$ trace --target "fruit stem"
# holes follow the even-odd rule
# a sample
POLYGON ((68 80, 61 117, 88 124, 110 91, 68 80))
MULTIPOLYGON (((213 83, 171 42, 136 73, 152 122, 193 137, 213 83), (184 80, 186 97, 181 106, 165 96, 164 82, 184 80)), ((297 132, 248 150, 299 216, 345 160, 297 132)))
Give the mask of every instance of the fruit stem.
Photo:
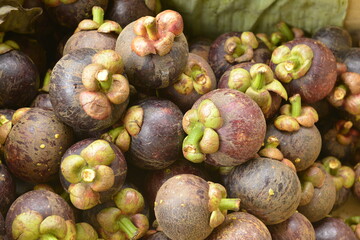
POLYGON ((289 100, 291 104, 291 116, 293 117, 297 117, 301 115, 301 98, 299 94, 296 94, 290 98, 289 99, 289 100))
POLYGON ((289 41, 294 39, 294 34, 287 24, 284 22, 282 21, 277 24, 277 27, 281 33, 285 36, 286 40, 289 41))
POLYGON ((224 198, 220 200, 219 207, 220 211, 226 210, 239 211, 240 207, 240 199, 238 198, 224 198))
POLYGON ((97 22, 100 25, 104 23, 104 10, 100 7, 98 6, 94 6, 92 9, 93 21, 97 22))
POLYGON ((202 77, 203 73, 201 70, 202 69, 194 68, 196 69, 192 71, 191 74, 192 79, 197 82, 197 79, 201 77, 202 77))
POLYGON ((157 40, 158 40, 157 32, 156 19, 154 17, 150 17, 150 16, 146 18, 143 23, 145 27, 150 40, 156 41, 157 40))
POLYGON ((192 162, 199 163, 203 161, 204 161, 205 157, 200 148, 200 140, 202 139, 204 132, 204 127, 202 123, 198 122, 193 125, 193 126, 190 131, 188 136, 184 139, 183 146, 183 153, 185 158, 192 162))
POLYGON ((103 70, 98 73, 97 78, 100 86, 102 90, 106 91, 110 89, 112 82, 112 77, 110 75, 109 71, 105 70, 103 70))
POLYGON ((118 220, 118 224, 120 228, 126 235, 128 239, 134 239, 138 233, 138 229, 131 221, 129 217, 122 215, 118 220))
POLYGON ((253 89, 258 90, 262 89, 264 87, 265 83, 265 71, 263 68, 261 69, 257 72, 251 85, 253 89))
POLYGON ((350 225, 359 224, 360 222, 360 216, 354 216, 347 218, 345 221, 346 224, 350 225))
POLYGON ((46 73, 44 78, 43 85, 41 89, 41 91, 45 92, 49 92, 50 80, 52 70, 51 72, 50 68, 46 73))
POLYGON ((348 134, 353 125, 354 124, 350 121, 346 121, 341 127, 339 131, 340 134, 344 135, 348 134))

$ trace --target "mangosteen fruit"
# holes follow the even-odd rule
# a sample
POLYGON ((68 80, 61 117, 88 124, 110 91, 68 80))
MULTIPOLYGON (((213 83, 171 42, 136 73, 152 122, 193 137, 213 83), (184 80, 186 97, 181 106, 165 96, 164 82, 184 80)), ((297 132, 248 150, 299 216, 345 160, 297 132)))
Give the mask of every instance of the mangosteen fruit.
POLYGON ((122 75, 123 67, 121 56, 112 50, 107 50, 97 51, 93 49, 85 48, 75 50, 64 56, 57 62, 52 71, 51 76, 49 92, 52 106, 57 117, 63 122, 71 127, 78 132, 102 130, 111 126, 120 119, 128 104, 129 86, 127 79, 122 75))
POLYGON ((223 223, 214 230, 205 240, 225 240, 229 239, 246 240, 272 240, 270 233, 268 229, 264 223, 254 216, 248 213, 244 212, 233 212, 228 214, 225 219, 223 223))
POLYGON ((347 67, 348 72, 352 72, 359 73, 360 75, 360 68, 359 64, 360 58, 360 48, 358 47, 351 47, 353 48, 349 48, 341 52, 341 62, 343 62, 347 67))
POLYGON ((298 212, 295 212, 291 217, 284 221, 280 223, 272 225, 267 226, 271 234, 272 240, 314 240, 316 239, 315 235, 315 231, 313 226, 309 220, 305 216, 298 212))
POLYGON ((316 237, 317 240, 330 240, 334 239, 341 240, 354 240, 358 239, 352 230, 342 219, 330 217, 327 217, 313 224, 315 229, 316 237))
POLYGON ((75 207, 82 210, 89 209, 101 203, 108 201, 113 197, 115 193, 119 191, 124 183, 126 177, 127 165, 124 156, 121 152, 120 149, 113 144, 101 139, 86 139, 76 143, 67 149, 61 160, 60 171, 60 180, 63 187, 70 195, 70 201, 75 207))
POLYGON ((5 161, 11 173, 15 176, 25 181, 33 183, 44 183, 56 179, 58 175, 61 157, 65 151, 74 141, 74 135, 72 129, 57 119, 53 111, 37 108, 33 108, 29 110, 15 123, 6 140, 4 148, 5 161))
POLYGON ((34 190, 23 194, 16 199, 11 206, 6 217, 5 222, 6 234, 9 239, 40 239, 43 237, 46 239, 58 239, 60 240, 71 239, 76 236, 75 221, 74 213, 68 203, 59 195, 50 191, 44 190, 34 190))
POLYGON ((216 89, 204 95, 198 99, 190 110, 185 113, 183 120, 183 129, 188 135, 184 140, 182 148, 184 157, 193 162, 199 163, 204 161, 209 164, 217 166, 235 166, 245 162, 255 156, 262 144, 265 136, 266 125, 264 116, 259 106, 250 97, 243 93, 232 89, 216 89))
POLYGON ((186 67, 179 77, 177 82, 165 88, 159 89, 157 91, 160 97, 168 99, 176 104, 184 113, 189 110, 198 98, 216 88, 217 82, 214 74, 210 66, 205 59, 193 53, 189 53, 189 56, 186 67))
POLYGON ((124 64, 125 72, 131 84, 136 86, 155 89, 164 88, 176 82, 178 78, 185 68, 188 58, 188 54, 189 50, 187 41, 183 33, 183 21, 182 17, 178 12, 171 10, 166 10, 159 13, 156 17, 148 16, 142 17, 126 26, 119 35, 116 45, 115 50, 122 56, 124 64))
POLYGON ((274 50, 271 57, 270 66, 273 70, 275 74, 275 78, 283 82, 289 96, 299 94, 304 102, 309 103, 313 103, 326 97, 330 93, 334 86, 337 78, 336 65, 336 60, 333 54, 324 44, 317 40, 308 38, 297 38, 282 45, 274 50))
POLYGON ((100 50, 104 50, 109 49, 114 50, 117 38, 122 29, 118 23, 114 21, 104 20, 104 11, 101 7, 95 6, 92 9, 92 13, 93 19, 86 19, 81 21, 78 26, 74 33, 67 41, 64 47, 62 55, 66 55, 71 51, 81 48, 90 48, 100 50))
POLYGON ((181 123, 183 115, 179 108, 169 100, 154 98, 148 98, 129 108, 125 114, 123 121, 124 125, 113 129, 102 137, 114 143, 124 152, 126 152, 127 160, 132 164, 140 168, 152 170, 166 168, 181 157, 181 145, 184 138, 184 133, 182 129, 181 123))
POLYGON ((205 38, 196 38, 189 42, 189 52, 197 55, 200 56, 207 61, 208 61, 208 57, 210 48, 212 41, 211 39, 205 38))
POLYGON ((166 236, 164 232, 160 231, 158 231, 154 233, 151 233, 147 235, 142 239, 146 240, 172 240, 166 236))
POLYGON ((301 197, 301 185, 296 173, 293 169, 277 160, 266 158, 255 158, 237 166, 225 177, 224 184, 230 197, 241 198, 241 207, 251 214, 263 221, 267 225, 276 224, 286 220, 294 214, 299 204, 301 197))
POLYGON ((10 173, 7 168, 5 164, 2 163, 0 158, 0 190, 1 194, 0 199, 0 215, 5 216, 10 206, 16 198, 16 188, 15 181, 10 173))

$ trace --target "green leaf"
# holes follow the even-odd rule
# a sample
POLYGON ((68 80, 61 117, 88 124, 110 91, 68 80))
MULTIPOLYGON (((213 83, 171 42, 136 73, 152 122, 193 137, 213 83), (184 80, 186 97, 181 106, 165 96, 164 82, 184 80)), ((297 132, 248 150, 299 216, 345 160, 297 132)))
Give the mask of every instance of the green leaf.
POLYGON ((42 8, 37 8, 39 7, 29 9, 25 9, 21 6, 22 1, 14 0, 1 0, 0 7, 0 32, 12 31, 17 33, 26 34, 34 33, 34 25, 36 20, 43 12, 42 8))

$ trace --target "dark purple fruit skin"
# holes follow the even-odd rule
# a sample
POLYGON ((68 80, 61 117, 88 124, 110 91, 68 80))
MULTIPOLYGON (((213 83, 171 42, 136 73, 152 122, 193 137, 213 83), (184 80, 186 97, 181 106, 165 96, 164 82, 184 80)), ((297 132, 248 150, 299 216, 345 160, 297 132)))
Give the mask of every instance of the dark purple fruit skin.
POLYGON ((354 167, 355 175, 355 180, 354 184, 352 188, 352 192, 356 198, 360 200, 360 180, 359 182, 360 178, 360 164, 358 164, 354 167))
POLYGON ((143 184, 144 188, 144 192, 147 199, 151 208, 153 207, 157 192, 163 183, 170 178, 176 175, 183 174, 192 174, 200 177, 206 180, 210 180, 210 178, 203 168, 196 164, 193 164, 187 160, 181 158, 166 168, 160 170, 152 171, 147 171, 143 184))
POLYGON ((195 240, 204 239, 214 230, 209 226, 210 212, 208 208, 209 196, 208 198, 209 185, 205 180, 197 176, 190 174, 181 174, 168 179, 160 188, 156 197, 156 201, 154 209, 156 218, 163 232, 171 239, 180 239, 195 240))
POLYGON ((341 27, 335 26, 326 26, 319 29, 313 34, 312 38, 320 41, 324 44, 333 52, 335 56, 337 56, 339 51, 344 50, 351 47, 352 45, 352 40, 351 36, 347 30, 341 27))
MULTIPOLYGON (((335 57, 331 51, 321 42, 317 40, 308 38, 295 38, 297 39, 288 42, 283 45, 287 46, 291 49, 295 46, 299 44, 304 44, 310 47, 313 51, 313 56, 312 63, 310 68, 304 76, 297 79, 293 79, 288 83, 283 83, 283 85, 286 89, 289 96, 299 93, 302 101, 310 104, 318 101, 326 97, 330 93, 334 86, 336 81, 337 76, 336 69, 336 61, 335 57)), ((270 66, 274 72, 277 65, 270 61, 270 66)))
POLYGON ((339 191, 338 189, 336 192, 336 198, 332 211, 337 209, 343 205, 345 204, 345 203, 349 198, 351 194, 351 189, 342 187, 339 191))
POLYGON ((223 122, 222 127, 216 130, 220 138, 220 146, 218 152, 211 154, 207 154, 205 162, 217 166, 235 166, 245 162, 254 157, 257 152, 260 148, 264 140, 266 129, 266 124, 264 116, 259 106, 249 97, 243 93, 232 89, 216 89, 204 95, 196 101, 192 108, 195 109, 198 107, 202 100, 209 99, 216 105, 220 112, 223 122))
POLYGON ((300 127, 299 131, 291 132, 281 131, 276 128, 273 123, 269 123, 267 127, 266 139, 271 136, 277 137, 280 142, 279 149, 283 153, 284 157, 290 160, 295 166, 297 171, 301 171, 306 169, 314 163, 317 159, 319 155, 321 150, 322 142, 321 136, 319 131, 315 125, 309 128, 304 127, 300 127), (295 161, 299 157, 300 162, 295 161), (303 150, 306 149, 306 151, 303 150))
POLYGON ((4 238, 5 232, 5 223, 3 215, 0 213, 0 238, 1 240, 3 236, 4 238))
POLYGON ((53 215, 57 215, 67 220, 72 220, 75 224, 75 217, 73 212, 71 208, 68 204, 62 197, 57 194, 50 191, 44 190, 32 190, 20 196, 14 201, 9 210, 5 220, 5 226, 7 237, 13 240, 11 230, 12 232, 12 224, 17 215, 31 210, 40 213, 44 219, 49 216, 53 215))
MULTIPOLYGON (((185 95, 180 93, 176 91, 173 85, 168 86, 168 87, 161 89, 158 90, 159 96, 167 99, 175 103, 181 110, 184 113, 191 108, 198 98, 199 98, 203 95, 196 92, 194 88, 190 94, 185 95)), ((210 66, 205 59, 195 54, 191 53, 189 53, 189 60, 187 61, 192 61, 197 63, 203 70, 204 68, 205 73, 211 80, 211 86, 212 86, 211 90, 215 89, 217 84, 215 76, 210 66)))
POLYGON ((136 20, 141 17, 146 16, 155 16, 155 13, 147 7, 144 0, 111 0, 113 1, 109 1, 108 9, 106 15, 106 19, 112 20, 117 22, 118 23, 119 23, 122 28, 126 27, 128 24, 136 20))
POLYGON ((295 212, 291 217, 284 221, 280 223, 273 225, 267 226, 271 234, 272 240, 315 240, 315 231, 311 223, 305 216, 298 212, 295 212))
MULTIPOLYGON (((217 78, 219 80, 223 73, 229 68, 234 65, 238 64, 239 63, 235 62, 232 64, 228 62, 227 61, 224 57, 226 54, 224 48, 225 43, 228 38, 236 36, 236 37, 240 37, 242 33, 243 32, 229 32, 221 35, 217 38, 213 42, 210 47, 208 58, 209 63, 213 70, 215 75, 217 78)), ((267 49, 264 50, 262 44, 261 44, 259 48, 255 50, 254 51, 254 58, 253 58, 255 62, 267 63, 271 56, 270 51, 267 49), (260 50, 262 52, 260 53, 255 53, 260 50), (263 57, 267 55, 269 56, 266 58, 263 57), (268 54, 264 54, 264 52, 268 52, 268 54)))
POLYGON ((20 51, 16 50, 12 50, 4 54, 0 54, 0 108, 9 108, 16 109, 22 107, 29 106, 36 95, 40 84, 37 68, 30 58, 26 55, 20 51))
POLYGON ((48 93, 41 93, 39 94, 38 94, 32 103, 31 107, 36 107, 44 109, 53 110, 52 103, 51 105, 50 97, 48 93))
MULTIPOLYGON (((232 66, 224 72, 219 81, 218 82, 218 88, 229 88, 228 84, 230 75, 230 72, 234 69, 238 68, 242 68, 248 71, 250 70, 251 66, 252 66, 257 63, 251 62, 246 62, 238 64, 232 66)), ((267 119, 266 120, 270 119, 277 113, 279 108, 280 108, 282 102, 282 98, 277 94, 274 92, 270 91, 270 93, 272 100, 272 104, 270 110, 263 116, 267 119)))
POLYGON ((74 138, 72 129, 61 122, 57 119, 53 111, 37 108, 32 108, 14 125, 6 140, 4 150, 6 163, 11 173, 15 176, 25 181, 33 183, 45 183, 54 179, 58 176, 59 167, 61 158, 66 149, 73 144, 74 138), (39 147, 44 143, 44 148, 39 147))
POLYGON ((172 240, 166 236, 162 231, 158 231, 160 232, 157 232, 148 236, 147 236, 142 239, 147 240, 172 240))
MULTIPOLYGON (((123 185, 125 181, 127 170, 127 164, 124 156, 118 147, 114 143, 109 143, 115 153, 116 157, 115 159, 109 166, 114 172, 115 177, 114 184, 111 188, 105 191, 100 192, 100 202, 102 203, 110 200, 115 193, 120 190, 123 185)), ((88 138, 90 139, 85 139, 74 144, 66 150, 61 160, 62 161, 67 157, 75 154, 80 156, 81 151, 94 141, 97 139, 92 138, 88 138)), ((60 171, 60 180, 63 187, 67 192, 70 184, 62 175, 60 171)))
POLYGON ((55 7, 45 7, 50 16, 54 18, 57 23, 62 26, 71 29, 75 29, 78 25, 81 20, 91 18, 92 14, 92 6, 98 6, 102 8, 106 11, 108 3, 108 0, 78 0, 71 4, 61 4, 55 7))
POLYGON ((360 59, 360 48, 358 47, 354 47, 343 51, 339 54, 341 54, 341 61, 347 66, 348 72, 355 72, 360 74, 360 63, 359 65, 360 59))
POLYGON ((226 176, 224 185, 228 192, 228 196, 232 198, 241 198, 241 207, 261 220, 267 225, 277 224, 289 218, 296 210, 299 204, 301 195, 301 187, 300 182, 295 172, 289 167, 279 161, 266 158, 255 158, 234 168, 230 174, 226 176), (274 195, 269 194, 269 189, 273 189, 274 195))
POLYGON ((132 51, 131 46, 132 41, 136 36, 133 30, 134 22, 132 22, 125 27, 119 35, 115 49, 122 57, 125 69, 129 82, 135 86, 156 89, 166 87, 175 83, 185 67, 187 62, 189 52, 186 38, 183 33, 175 38, 174 43, 170 52, 164 56, 160 56, 156 54, 151 54, 143 57, 139 56, 134 52, 132 51))
POLYGON ((151 170, 166 168, 182 156, 182 142, 185 136, 185 134, 182 128, 182 121, 183 115, 179 108, 175 104, 168 100, 158 99, 154 98, 152 99, 147 99, 142 101, 139 105, 144 110, 144 117, 140 132, 136 135, 131 137, 131 143, 129 151, 127 153, 129 157, 129 162, 140 168, 151 170))
POLYGON ((13 115, 15 111, 16 110, 10 109, 0 109, 0 115, 5 115, 5 117, 9 120, 11 120, 13 115))
POLYGON ((332 177, 327 172, 326 175, 325 182, 321 188, 314 188, 314 195, 312 199, 309 204, 302 206, 298 206, 298 211, 303 214, 307 218, 308 218, 311 223, 316 222, 324 218, 329 214, 333 207, 336 199, 336 189, 332 177))
POLYGON ((1 192, 0 199, 0 214, 4 215, 5 217, 8 210, 8 209, 12 203, 16 198, 16 191, 15 182, 12 176, 5 165, 0 162, 0 194, 1 192))
POLYGON ((208 61, 208 57, 211 44, 212 44, 212 40, 207 38, 195 38, 197 39, 193 39, 190 43, 189 41, 189 49, 190 53, 192 53, 202 57, 203 58, 207 61, 208 61))
POLYGON ((316 240, 335 240, 333 239, 340 240, 357 240, 356 236, 352 230, 342 219, 330 217, 326 217, 320 221, 313 224, 316 234, 316 240))
POLYGON ((63 51, 63 55, 65 55, 74 50, 82 48, 89 48, 99 50, 105 50, 109 49, 114 50, 116 42, 118 35, 113 33, 100 33, 95 30, 91 30, 93 31, 80 31, 76 33, 73 34, 67 41, 64 47, 63 51))
POLYGON ((72 127, 76 131, 92 131, 101 130, 110 127, 118 121, 127 107, 128 100, 121 104, 115 105, 113 104, 112 114, 107 119, 101 120, 97 120, 90 117, 83 109, 79 102, 79 95, 81 91, 85 90, 81 79, 82 71, 87 65, 91 63, 91 58, 97 51, 93 49, 86 48, 75 50, 64 56, 58 61, 52 71, 49 93, 51 102, 54 110, 58 118, 66 124, 72 127))
POLYGON ((254 216, 248 213, 244 212, 234 212, 227 215, 224 222, 213 231, 205 240, 226 240, 230 239, 245 240, 271 240, 271 236, 269 231, 265 224, 258 219, 254 216))

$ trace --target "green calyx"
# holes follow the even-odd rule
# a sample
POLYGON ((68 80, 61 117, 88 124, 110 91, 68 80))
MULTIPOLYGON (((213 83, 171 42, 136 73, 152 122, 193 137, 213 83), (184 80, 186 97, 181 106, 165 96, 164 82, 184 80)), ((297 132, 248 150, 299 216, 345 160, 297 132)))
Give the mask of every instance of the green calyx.
POLYGON ((31 211, 24 212, 16 216, 12 224, 12 235, 13 239, 17 239, 38 240, 38 239, 45 240, 61 240, 74 239, 76 235, 75 224, 70 220, 66 220, 61 217, 57 215, 53 215, 49 216, 44 219, 41 214, 35 211, 29 210, 31 211))
POLYGON ((137 213, 139 213, 143 210, 145 205, 145 201, 141 193, 138 191, 132 188, 122 188, 113 198, 115 203, 118 209, 119 208, 123 214, 129 215, 133 215, 137 213))
POLYGON ((301 98, 299 94, 295 94, 295 95, 289 98, 290 104, 283 105, 280 109, 280 115, 274 120, 274 124, 276 128, 282 131, 293 132, 299 130, 301 126, 306 127, 312 127, 318 120, 318 115, 315 109, 309 106, 301 107, 301 98))
POLYGON ((239 211, 240 207, 240 199, 238 198, 234 198, 230 199, 225 197, 227 197, 227 193, 225 188, 221 185, 217 183, 209 182, 208 181, 209 187, 208 197, 209 196, 208 208, 211 213, 209 223, 210 227, 214 228, 220 225, 225 219, 228 210, 235 211, 239 211))
POLYGON ((219 110, 213 102, 209 99, 205 99, 200 103, 198 108, 189 110, 184 116, 183 121, 183 129, 189 135, 184 139, 182 148, 184 157, 192 162, 199 163, 205 160, 205 154, 211 154, 217 152, 220 146, 220 139, 218 133, 214 130, 221 128, 223 124, 223 120, 220 114, 219 110))
POLYGON ((280 161, 284 159, 284 157, 282 153, 277 147, 279 146, 280 142, 277 137, 273 136, 269 136, 266 141, 263 148, 257 153, 260 155, 260 156, 278 160, 280 160, 280 161))
POLYGON ((122 74, 124 68, 121 56, 113 50, 103 50, 95 54, 92 58, 92 62, 83 69, 82 76, 82 82, 85 88, 85 90, 81 92, 79 99, 84 111, 93 118, 98 119, 105 119, 109 117, 111 113, 111 104, 123 104, 128 98, 130 93, 130 89, 128 81, 122 74), (88 104, 95 102, 97 104, 88 104), (98 108, 102 110, 100 112, 98 108))
POLYGON ((194 90, 199 94, 203 95, 211 90, 213 86, 210 77, 207 75, 206 71, 197 64, 191 61, 189 61, 185 69, 184 73, 182 73, 179 77, 177 82, 173 85, 175 90, 179 93, 185 95, 189 94, 194 90))
POLYGON ((76 28, 75 33, 80 31, 84 31, 97 30, 97 32, 102 33, 112 33, 119 34, 122 30, 121 26, 116 22, 114 21, 104 20, 104 10, 100 7, 95 5, 92 9, 92 13, 93 19, 85 19, 81 21, 78 25, 77 30, 76 28))
POLYGON ((15 42, 11 40, 3 41, 5 33, 4 32, 0 32, 0 54, 3 54, 8 52, 12 50, 18 50, 20 49, 19 45, 15 42))
MULTIPOLYGON (((109 189, 113 186, 115 179, 115 174, 111 167, 109 167, 116 158, 115 153, 108 142, 104 140, 96 140, 83 149, 79 155, 71 155, 67 157, 62 161, 60 166, 61 172, 64 178, 73 185, 72 187, 74 195, 69 198, 79 199, 89 197, 84 195, 92 191, 91 195, 95 196, 95 203, 97 200, 97 194, 94 193, 105 191, 109 189)), ((81 209, 81 206, 73 202, 73 204, 81 209)), ((71 195, 70 189, 69 191, 71 195)))
POLYGON ((4 145, 7 138, 7 137, 11 130, 13 125, 12 121, 8 120, 5 115, 0 115, 0 145, 4 145))
POLYGON ((259 105, 265 115, 270 109, 272 104, 272 98, 269 91, 271 91, 276 93, 286 100, 287 100, 287 93, 285 89, 279 81, 275 79, 272 71, 268 65, 260 63, 259 64, 255 64, 251 67, 249 72, 242 68, 238 68, 234 69, 230 72, 229 77, 228 84, 229 88, 235 89, 245 93, 249 96, 259 105))
POLYGON ((258 42, 255 36, 252 32, 243 32, 240 37, 238 37, 234 36, 227 39, 224 45, 224 51, 226 52, 225 59, 230 63, 239 63, 247 61, 249 61, 253 58, 254 54, 254 48, 255 50, 258 46, 258 42))
POLYGON ((314 57, 312 49, 308 46, 304 44, 298 44, 291 49, 284 45, 278 47, 273 51, 271 59, 272 62, 277 65, 275 69, 275 74, 278 79, 286 84, 294 79, 297 79, 302 77, 307 73, 311 66, 313 57, 314 57))
POLYGON ((82 223, 78 223, 75 225, 76 229, 76 240, 98 240, 98 235, 95 229, 89 224, 85 222, 80 222, 82 223))
POLYGON ((339 190, 343 187, 348 189, 352 187, 355 182, 355 174, 354 170, 350 167, 346 166, 343 166, 340 160, 332 156, 330 156, 323 159, 322 158, 322 163, 326 171, 332 176, 337 190, 339 190))
POLYGON ((357 141, 357 137, 359 134, 359 132, 354 128, 353 127, 353 123, 350 121, 340 120, 336 123, 335 127, 337 131, 336 139, 338 143, 342 144, 343 145, 348 145, 357 141))

